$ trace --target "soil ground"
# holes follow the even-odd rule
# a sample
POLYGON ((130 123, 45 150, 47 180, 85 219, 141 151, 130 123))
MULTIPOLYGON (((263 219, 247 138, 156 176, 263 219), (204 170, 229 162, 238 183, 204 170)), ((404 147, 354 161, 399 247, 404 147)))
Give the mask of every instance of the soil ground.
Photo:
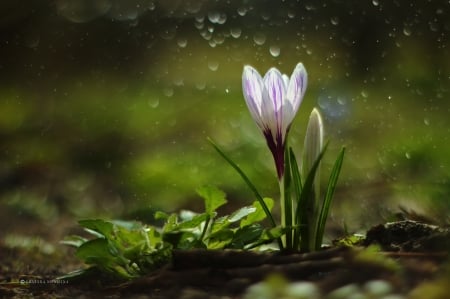
POLYGON ((324 295, 340 287, 352 284, 361 285, 374 280, 384 280, 392 286, 392 292, 410 298, 450 298, 448 287, 450 280, 449 254, 450 244, 450 229, 414 221, 402 221, 376 226, 368 231, 364 240, 354 247, 333 246, 314 253, 262 253, 238 251, 206 251, 202 250, 182 251, 174 251, 172 263, 153 273, 132 281, 112 281, 100 273, 94 273, 89 277, 77 280, 55 280, 55 278, 71 271, 85 267, 75 258, 73 249, 54 244, 70 231, 74 231, 73 222, 61 220, 46 226, 28 221, 28 236, 33 235, 40 237, 25 237, 25 231, 16 231, 2 239, 0 246, 0 297, 5 298, 203 298, 242 298, 249 286, 261 281, 276 273, 291 281, 312 281, 324 295), (362 249, 376 243, 382 249, 371 253, 362 249))

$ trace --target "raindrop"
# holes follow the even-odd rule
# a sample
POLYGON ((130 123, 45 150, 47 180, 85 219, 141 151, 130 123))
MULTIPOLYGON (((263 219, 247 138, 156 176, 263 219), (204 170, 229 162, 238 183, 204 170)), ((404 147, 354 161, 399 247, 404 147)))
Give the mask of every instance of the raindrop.
POLYGON ((206 83, 204 82, 199 82, 195 84, 196 88, 199 90, 204 90, 206 87, 206 83))
POLYGON ((239 28, 232 28, 230 31, 230 33, 232 37, 237 39, 238 38, 241 36, 242 30, 239 28))
POLYGON ((439 27, 438 23, 434 21, 430 21, 429 23, 429 27, 431 31, 436 32, 438 31, 439 27))
POLYGON ((428 126, 430 124, 430 120, 428 118, 424 118, 423 122, 424 120, 424 124, 428 126))
POLYGON ((362 92, 361 90, 361 96, 364 98, 368 98, 369 95, 367 91, 363 90, 362 92))
POLYGON ((270 54, 274 57, 278 57, 280 54, 280 47, 276 46, 271 46, 269 50, 270 54))
POLYGON ((186 1, 185 4, 185 8, 187 12, 191 14, 195 14, 199 12, 202 6, 202 1, 199 1, 195 0, 193 1, 186 1))
POLYGON ((153 108, 157 108, 158 107, 160 102, 159 103, 159 98, 153 98, 155 99, 150 99, 148 102, 149 107, 153 108))
POLYGON ((179 38, 177 42, 178 46, 181 48, 185 48, 187 45, 187 39, 185 38, 179 38))
POLYGON ((208 19, 211 23, 216 24, 223 24, 225 23, 227 19, 227 15, 225 13, 221 13, 216 11, 212 11, 208 12, 208 19))
POLYGON ((247 12, 247 8, 243 7, 239 7, 237 10, 237 13, 241 16, 245 16, 247 12))
POLYGON ((166 87, 168 88, 164 88, 163 93, 165 96, 169 97, 173 96, 174 92, 174 89, 171 87, 166 87))
POLYGON ((212 23, 217 23, 220 17, 220 16, 219 12, 215 11, 211 11, 209 12, 208 13, 208 20, 212 23))
POLYGON ((372 4, 375 6, 378 6, 379 4, 379 0, 372 0, 372 4))
POLYGON ((212 71, 217 71, 219 67, 219 62, 215 61, 208 61, 208 68, 212 71))
POLYGON ((60 0, 55 2, 58 13, 64 17, 68 20, 77 23, 83 23, 88 22, 97 18, 107 13, 111 6, 111 2, 107 0, 60 0))
POLYGON ((336 16, 332 17, 330 20, 331 24, 336 26, 337 25, 339 24, 339 18, 336 16))
POLYGON ((338 95, 337 102, 341 105, 345 105, 347 103, 347 99, 343 97, 339 96, 338 95))
POLYGON ((410 36, 412 33, 411 28, 407 27, 404 27, 403 30, 403 34, 406 36, 410 36))
POLYGON ((405 156, 407 159, 411 159, 411 155, 408 151, 407 153, 406 151, 405 156))
POLYGON ((288 18, 293 19, 294 18, 296 14, 295 11, 291 10, 289 10, 287 16, 288 14, 288 18))
POLYGON ((163 39, 168 40, 170 40, 174 38, 176 34, 177 30, 177 27, 175 26, 169 26, 165 28, 160 32, 160 35, 163 39))
POLYGON ((260 45, 260 46, 264 44, 266 40, 266 36, 262 33, 258 32, 260 33, 256 33, 253 37, 254 42, 258 45, 260 45))
POLYGON ((227 19, 227 15, 224 13, 222 14, 221 14, 219 18, 217 23, 220 24, 225 24, 225 23, 227 19))

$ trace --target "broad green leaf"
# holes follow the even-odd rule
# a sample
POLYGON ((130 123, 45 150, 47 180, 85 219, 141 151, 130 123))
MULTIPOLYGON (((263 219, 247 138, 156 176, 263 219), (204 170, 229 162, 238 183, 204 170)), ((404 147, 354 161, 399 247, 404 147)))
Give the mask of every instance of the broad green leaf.
MULTIPOLYGON (((266 214, 264 210, 259 201, 255 201, 252 205, 256 210, 252 213, 248 215, 243 219, 242 219, 240 223, 240 227, 248 226, 249 225, 263 220, 266 218, 266 214)), ((264 198, 263 200, 265 204, 269 211, 271 211, 273 207, 274 203, 273 199, 269 198, 264 198)))
POLYGON ((234 235, 233 231, 230 229, 224 229, 210 235, 207 239, 207 248, 210 249, 222 249, 226 247, 232 240, 234 235))
POLYGON ((229 223, 229 217, 231 216, 224 216, 218 218, 213 221, 211 229, 211 234, 219 231, 228 227, 231 223, 230 221, 229 223))
POLYGON ((76 254, 77 257, 83 260, 88 264, 97 263, 100 261, 113 261, 117 260, 115 252, 112 250, 108 240, 101 238, 90 240, 86 242, 77 249, 76 254))
POLYGON ((113 232, 113 224, 110 222, 100 219, 87 219, 85 220, 80 220, 79 223, 81 226, 88 230, 96 232, 104 237, 112 236, 113 232))
POLYGON ((70 235, 72 236, 67 236, 63 239, 65 240, 60 241, 61 244, 67 245, 75 247, 79 247, 80 246, 84 243, 88 241, 88 240, 80 236, 74 235, 70 235))
POLYGON ((184 221, 178 224, 175 228, 175 230, 182 230, 199 228, 202 223, 206 221, 209 216, 209 214, 205 213, 201 213, 203 214, 198 214, 193 217, 192 219, 184 221))
POLYGON ((245 206, 232 213, 228 218, 228 222, 233 223, 238 221, 247 216, 256 212, 257 210, 257 208, 253 206, 245 206))
POLYGON ((264 229, 263 228, 260 224, 256 223, 237 229, 231 242, 228 248, 240 249, 244 249, 245 245, 256 242, 260 237, 264 229))
POLYGON ((227 201, 225 197, 225 193, 219 189, 213 186, 204 186, 197 189, 197 193, 204 199, 205 205, 205 212, 211 215, 221 206, 225 204, 227 201))
POLYGON ((154 214, 154 219, 157 220, 166 220, 168 219, 170 215, 164 212, 160 211, 156 211, 154 214))

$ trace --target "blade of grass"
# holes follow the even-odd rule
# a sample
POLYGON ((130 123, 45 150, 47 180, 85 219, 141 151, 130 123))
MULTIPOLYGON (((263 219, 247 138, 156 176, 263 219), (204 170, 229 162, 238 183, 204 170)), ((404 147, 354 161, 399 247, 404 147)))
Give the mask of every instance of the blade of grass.
MULTIPOLYGON (((234 168, 252 191, 253 192, 264 211, 272 226, 272 227, 276 227, 276 223, 270 211, 264 201, 263 198, 250 180, 240 168, 237 164, 232 161, 219 147, 212 139, 208 137, 207 139, 219 154, 223 158, 234 168)), ((280 248, 280 249, 284 248, 280 238, 277 240, 280 248)))
POLYGON ((345 151, 345 147, 343 147, 340 152, 336 160, 329 178, 327 189, 323 204, 319 215, 317 228, 316 235, 316 240, 315 242, 316 246, 316 250, 320 249, 322 242, 326 222, 336 186, 339 176, 343 162, 345 151))

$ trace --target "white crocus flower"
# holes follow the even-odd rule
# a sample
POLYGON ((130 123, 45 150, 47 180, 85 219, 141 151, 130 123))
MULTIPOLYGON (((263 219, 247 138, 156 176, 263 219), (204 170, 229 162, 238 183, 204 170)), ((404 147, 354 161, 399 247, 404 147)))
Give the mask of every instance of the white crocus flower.
POLYGON ((272 68, 265 74, 264 79, 252 66, 245 66, 243 72, 242 81, 244 97, 251 114, 253 118, 263 133, 274 158, 276 166, 278 178, 281 179, 284 174, 284 160, 285 140, 291 124, 296 114, 304 96, 307 85, 307 73, 302 63, 298 63, 293 72, 290 78, 280 73, 278 69, 272 68))

